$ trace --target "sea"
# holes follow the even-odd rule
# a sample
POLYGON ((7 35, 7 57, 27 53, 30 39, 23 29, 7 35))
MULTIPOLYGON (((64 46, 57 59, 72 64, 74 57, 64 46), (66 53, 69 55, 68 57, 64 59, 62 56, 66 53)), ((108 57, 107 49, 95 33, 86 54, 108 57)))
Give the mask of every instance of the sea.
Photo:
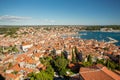
MULTIPOLYGON (((116 46, 120 46, 120 32, 101 32, 101 31, 80 31, 80 32, 78 32, 78 35, 76 37, 81 38, 81 39, 87 39, 88 40, 88 39, 93 39, 99 41, 109 42, 110 41, 110 39, 114 39, 114 40, 117 40, 118 42, 114 43, 116 46)), ((75 37, 75 36, 74 37, 75 37)))

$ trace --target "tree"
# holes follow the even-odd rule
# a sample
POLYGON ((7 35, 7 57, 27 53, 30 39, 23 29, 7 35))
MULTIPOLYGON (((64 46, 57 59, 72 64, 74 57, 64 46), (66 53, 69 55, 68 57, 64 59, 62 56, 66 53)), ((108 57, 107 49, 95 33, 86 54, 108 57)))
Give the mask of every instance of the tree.
POLYGON ((97 59, 96 63, 98 64, 102 64, 105 65, 104 61, 105 63, 105 60, 103 59, 99 59, 101 60, 97 59))
POLYGON ((87 67, 93 65, 89 62, 82 62, 82 66, 87 67))
POLYGON ((51 65, 49 65, 46 70, 46 73, 50 74, 48 75, 52 77, 54 76, 54 70, 51 65))
POLYGON ((113 63, 115 62, 108 60, 106 61, 106 65, 109 69, 113 69, 113 71, 116 67, 117 69, 117 64, 113 63))
POLYGON ((62 53, 64 56, 66 60, 68 56, 68 55, 67 51, 64 50, 62 53))
POLYGON ((41 63, 45 65, 46 66, 50 65, 50 60, 51 62, 52 58, 51 56, 47 56, 49 57, 41 58, 39 59, 41 63))
POLYGON ((79 61, 81 62, 83 60, 82 56, 82 52, 80 51, 77 55, 79 61))
POLYGON ((108 59, 106 62, 106 65, 109 69, 110 67, 110 61, 108 59))
POLYGON ((73 49, 72 50, 72 63, 75 63, 76 61, 73 49))
POLYGON ((31 77, 30 80, 34 80, 34 77, 31 77))
POLYGON ((54 64, 56 68, 58 73, 60 74, 58 75, 64 75, 63 72, 63 70, 65 70, 68 63, 68 62, 65 58, 61 57, 59 57, 54 60, 54 64))
POLYGON ((74 52, 76 56, 76 62, 80 61, 79 60, 78 56, 79 54, 77 47, 75 45, 74 50, 74 52))
POLYGON ((12 49, 13 52, 19 52, 19 50, 15 47, 17 46, 13 46, 12 49))
POLYGON ((116 67, 116 64, 115 63, 111 61, 110 63, 110 67, 113 71, 116 67))
POLYGON ((31 80, 53 80, 54 75, 54 71, 52 67, 51 66, 50 64, 45 71, 43 70, 42 70, 38 73, 33 73, 33 72, 28 74, 28 76, 30 79, 31 80))
POLYGON ((66 69, 65 68, 61 69, 61 71, 59 73, 59 74, 64 76, 68 74, 66 74, 66 69))
POLYGON ((75 48, 75 54, 77 55, 78 54, 78 50, 76 46, 75 46, 74 50, 75 48))
POLYGON ((46 70, 42 70, 38 73, 32 73, 28 74, 28 76, 30 79, 31 80, 53 80, 54 74, 54 70, 51 65, 50 63, 52 59, 52 57, 48 56, 49 57, 41 58, 40 59, 41 63, 42 63, 46 66, 47 66, 46 70))
POLYGON ((54 47, 52 51, 51 50, 51 55, 54 56, 56 55, 56 51, 54 47))
POLYGON ((90 55, 88 55, 87 60, 89 62, 92 64, 92 56, 90 55))

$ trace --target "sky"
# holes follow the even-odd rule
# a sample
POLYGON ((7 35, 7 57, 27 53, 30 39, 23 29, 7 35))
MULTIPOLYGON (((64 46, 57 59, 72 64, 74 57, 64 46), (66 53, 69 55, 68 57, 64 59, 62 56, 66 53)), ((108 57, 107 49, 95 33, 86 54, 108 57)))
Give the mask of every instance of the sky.
POLYGON ((0 25, 120 25, 120 0, 0 0, 0 25))

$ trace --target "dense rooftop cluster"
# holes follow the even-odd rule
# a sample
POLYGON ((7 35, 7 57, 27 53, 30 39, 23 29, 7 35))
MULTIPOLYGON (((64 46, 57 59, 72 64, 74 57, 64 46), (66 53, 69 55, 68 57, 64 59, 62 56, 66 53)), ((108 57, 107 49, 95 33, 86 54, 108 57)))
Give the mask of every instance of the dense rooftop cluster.
MULTIPOLYGON (((38 73, 39 72, 42 70, 46 70, 47 66, 40 61, 40 58, 51 56, 52 53, 54 53, 52 57, 54 58, 56 56, 61 56, 62 52, 66 52, 67 55, 64 55, 67 60, 69 60, 69 64, 71 65, 74 64, 73 59, 73 51, 76 51, 73 49, 77 48, 78 54, 82 53, 82 60, 80 58, 80 61, 81 63, 78 62, 80 66, 82 63, 82 61, 86 62, 87 62, 87 58, 90 54, 92 57, 92 62, 97 62, 97 60, 105 59, 105 60, 109 59, 115 61, 115 62, 120 64, 120 58, 118 57, 116 57, 120 55, 120 47, 116 46, 113 44, 108 43, 104 42, 99 42, 96 40, 84 40, 79 38, 75 38, 71 35, 77 34, 77 30, 78 31, 82 28, 68 27, 26 27, 21 27, 16 33, 17 37, 6 36, 5 38, 4 34, 1 34, 0 37, 0 74, 6 78, 6 80, 11 80, 9 79, 16 80, 23 79, 27 78, 28 74, 32 72, 38 73), (9 50, 9 47, 13 47, 15 48, 10 48, 9 50)), ((84 76, 82 78, 87 75, 80 71, 80 74, 84 76)), ((102 71, 97 74, 104 74, 100 73, 104 70, 102 70, 102 71)), ((113 80, 115 79, 111 79, 109 80, 113 80)), ((88 71, 89 73, 89 68, 88 71)))

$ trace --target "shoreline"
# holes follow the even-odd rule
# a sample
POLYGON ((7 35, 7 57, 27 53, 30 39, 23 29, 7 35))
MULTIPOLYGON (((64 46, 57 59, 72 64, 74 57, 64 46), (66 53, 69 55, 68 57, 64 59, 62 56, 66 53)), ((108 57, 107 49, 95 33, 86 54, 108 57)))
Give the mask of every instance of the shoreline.
MULTIPOLYGON (((69 34, 68 32, 66 36, 66 32, 63 37, 63 35, 60 37, 64 38, 68 37, 77 38, 85 40, 97 40, 99 42, 111 43, 117 45, 115 46, 120 46, 119 43, 119 40, 117 40, 111 37, 107 37, 107 36, 105 37, 109 39, 109 41, 103 41, 104 39, 103 40, 91 39, 87 39, 81 38, 81 36, 88 35, 88 33, 82 34, 80 34, 80 31, 77 31, 78 32, 72 33, 69 34), (116 44, 117 42, 118 44, 116 44)), ((83 30, 85 31, 81 31, 82 32, 103 32, 101 31, 95 30, 93 31, 83 30)), ((106 33, 107 33, 107 32, 106 31, 106 33)), ((109 33, 109 32, 108 31, 108 33, 109 33)), ((114 32, 113 31, 113 33, 114 33, 114 32)), ((118 33, 119 33, 119 32, 118 31, 118 33)))
POLYGON ((82 32, 86 31, 86 32, 90 31, 95 32, 116 32, 114 33, 119 32, 120 32, 120 30, 109 31, 105 31, 95 30, 81 30, 77 32, 82 32))

